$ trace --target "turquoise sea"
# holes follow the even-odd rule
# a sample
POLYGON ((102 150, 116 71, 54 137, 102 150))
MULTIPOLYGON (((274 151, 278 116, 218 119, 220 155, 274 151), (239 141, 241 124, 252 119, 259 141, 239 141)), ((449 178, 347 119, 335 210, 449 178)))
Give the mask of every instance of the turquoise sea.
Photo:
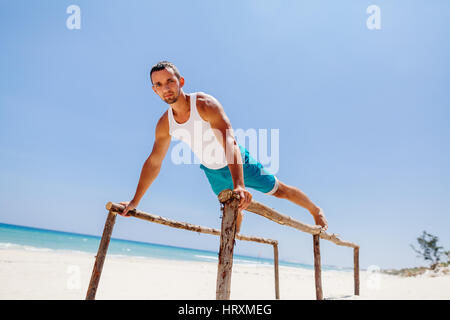
MULTIPOLYGON (((16 248, 33 251, 47 251, 58 250, 91 253, 96 255, 101 237, 97 236, 79 234, 14 225, 0 223, 0 249, 16 248)), ((164 259, 212 262, 217 261, 218 254, 217 252, 172 246, 126 240, 112 238, 108 250, 108 255, 133 256, 164 259)), ((269 259, 238 255, 234 255, 234 263, 239 264, 266 265, 273 265, 273 259, 269 259)), ((309 269, 313 269, 313 266, 304 264, 284 261, 279 261, 280 266, 295 267, 309 269)), ((336 267, 321 266, 323 270, 344 270, 336 267)))

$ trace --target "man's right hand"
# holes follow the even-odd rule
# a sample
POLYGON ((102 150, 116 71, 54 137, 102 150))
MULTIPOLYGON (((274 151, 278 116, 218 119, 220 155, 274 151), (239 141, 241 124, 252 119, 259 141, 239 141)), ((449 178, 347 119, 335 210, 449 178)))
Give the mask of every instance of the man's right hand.
POLYGON ((119 204, 126 206, 122 213, 118 213, 122 216, 126 217, 130 216, 128 214, 129 211, 135 209, 137 206, 139 204, 132 201, 130 202, 120 202, 119 204))

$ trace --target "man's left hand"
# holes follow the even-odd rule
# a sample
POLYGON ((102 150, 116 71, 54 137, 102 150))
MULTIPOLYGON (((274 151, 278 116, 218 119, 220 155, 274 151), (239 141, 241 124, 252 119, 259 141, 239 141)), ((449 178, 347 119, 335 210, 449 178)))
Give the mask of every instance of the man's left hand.
POLYGON ((238 209, 240 210, 244 210, 248 207, 252 200, 252 196, 250 192, 243 187, 241 186, 235 187, 233 191, 238 193, 240 197, 240 201, 238 209))

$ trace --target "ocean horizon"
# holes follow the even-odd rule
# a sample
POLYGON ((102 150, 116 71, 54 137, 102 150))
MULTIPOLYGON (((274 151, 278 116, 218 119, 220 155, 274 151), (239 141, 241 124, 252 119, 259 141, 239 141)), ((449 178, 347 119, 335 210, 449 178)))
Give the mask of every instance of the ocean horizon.
MULTIPOLYGON (((70 251, 80 253, 96 254, 101 238, 101 236, 83 234, 25 226, 10 224, 0 223, 0 249, 9 249, 14 248, 31 251, 70 251)), ((213 251, 182 247, 139 241, 114 238, 112 236, 108 250, 108 255, 128 257, 155 258, 159 259, 192 261, 205 262, 218 262, 218 252, 213 251)), ((273 265, 273 259, 234 254, 234 264, 256 265, 273 265)), ((279 260, 279 265, 288 267, 301 268, 311 270, 313 269, 313 265, 287 261, 279 260)), ((326 266, 322 265, 322 270, 347 271, 352 271, 352 269, 333 266, 326 266)))

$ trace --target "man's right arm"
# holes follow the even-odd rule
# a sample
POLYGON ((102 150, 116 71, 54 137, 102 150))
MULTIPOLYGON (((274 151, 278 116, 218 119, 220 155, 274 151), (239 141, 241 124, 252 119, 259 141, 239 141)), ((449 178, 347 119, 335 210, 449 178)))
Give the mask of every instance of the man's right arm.
POLYGON ((155 140, 151 154, 144 163, 135 195, 130 202, 120 202, 126 207, 122 214, 125 216, 129 210, 134 210, 137 206, 148 189, 158 175, 164 158, 170 145, 171 137, 169 133, 169 128, 168 124, 167 113, 165 113, 160 119, 157 124, 155 132, 155 140))

